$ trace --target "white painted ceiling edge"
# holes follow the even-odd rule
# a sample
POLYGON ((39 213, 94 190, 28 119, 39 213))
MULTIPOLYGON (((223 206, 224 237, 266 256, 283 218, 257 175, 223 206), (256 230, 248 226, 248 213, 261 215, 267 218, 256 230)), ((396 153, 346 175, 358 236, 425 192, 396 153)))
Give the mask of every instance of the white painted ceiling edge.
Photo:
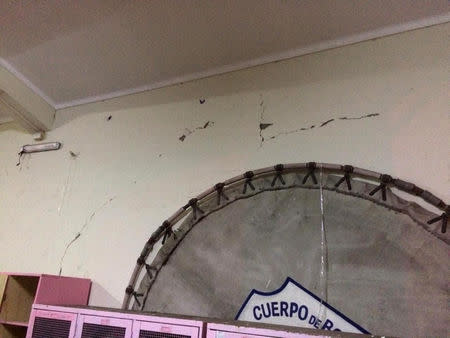
MULTIPOLYGON (((55 110, 86 104, 132 94, 168 86, 212 76, 244 69, 276 61, 283 60, 352 44, 372 39, 391 35, 435 25, 450 22, 450 13, 432 16, 421 19, 399 24, 392 25, 358 34, 350 35, 305 46, 300 48, 296 48, 277 53, 270 54, 236 63, 233 63, 177 77, 173 77, 162 81, 150 83, 146 85, 127 89, 109 92, 105 94, 85 97, 80 99, 58 103, 53 100, 35 85, 30 80, 4 59, 0 57, 0 67, 4 68, 22 82, 37 95, 45 101, 55 110)), ((3 88, 7 91, 11 88, 3 88)))
MULTIPOLYGON (((212 76, 240 70, 269 63, 292 58, 356 43, 412 30, 450 22, 450 14, 445 14, 409 23, 391 26, 369 32, 354 35, 338 39, 326 41, 316 44, 304 47, 249 60, 237 63, 214 68, 210 70, 194 73, 139 87, 109 93, 103 95, 87 97, 83 99, 70 101, 60 104, 51 104, 56 110, 118 97, 160 88, 181 83, 200 79, 212 76)), ((45 99, 46 95, 41 97, 45 99)))

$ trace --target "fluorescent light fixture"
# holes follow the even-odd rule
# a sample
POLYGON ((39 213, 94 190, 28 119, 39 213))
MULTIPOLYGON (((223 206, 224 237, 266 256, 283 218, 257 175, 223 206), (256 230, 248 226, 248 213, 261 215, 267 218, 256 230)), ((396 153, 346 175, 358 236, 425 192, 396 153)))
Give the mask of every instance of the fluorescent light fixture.
POLYGON ((59 142, 51 142, 47 143, 43 143, 39 144, 27 145, 22 146, 22 147, 19 153, 20 154, 32 153, 50 151, 57 150, 61 148, 61 143, 59 142))

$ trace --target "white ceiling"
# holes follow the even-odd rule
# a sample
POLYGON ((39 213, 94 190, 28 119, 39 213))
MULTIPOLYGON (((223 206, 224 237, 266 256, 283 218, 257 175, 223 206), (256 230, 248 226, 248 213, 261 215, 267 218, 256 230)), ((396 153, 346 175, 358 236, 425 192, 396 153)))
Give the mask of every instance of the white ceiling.
POLYGON ((241 0, 160 0, 134 1, 112 0, 97 1, 87 0, 68 0, 26 1, 0 0, 0 64, 11 71, 48 102, 57 109, 154 88, 308 53, 433 24, 450 21, 450 2, 446 0, 241 0))

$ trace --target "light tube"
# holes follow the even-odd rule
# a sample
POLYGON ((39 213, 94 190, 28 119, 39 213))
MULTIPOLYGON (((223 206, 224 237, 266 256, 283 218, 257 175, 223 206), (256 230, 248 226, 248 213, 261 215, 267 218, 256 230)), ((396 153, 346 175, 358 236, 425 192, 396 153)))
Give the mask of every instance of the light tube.
POLYGON ((19 153, 19 154, 30 153, 42 152, 49 151, 57 150, 61 148, 61 143, 59 142, 48 142, 50 143, 45 143, 29 145, 24 145, 21 149, 19 153))

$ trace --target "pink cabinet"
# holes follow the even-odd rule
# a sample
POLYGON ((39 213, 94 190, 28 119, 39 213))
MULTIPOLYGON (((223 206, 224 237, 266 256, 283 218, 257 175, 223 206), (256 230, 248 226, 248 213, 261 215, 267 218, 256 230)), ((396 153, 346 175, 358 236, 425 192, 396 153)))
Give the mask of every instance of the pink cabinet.
MULTIPOLYGON (((27 338, 96 338, 100 337, 117 338, 265 338, 301 338, 312 337, 316 338, 323 337, 342 337, 341 332, 337 332, 254 323, 236 321, 224 323, 206 318, 167 316, 156 314, 149 314, 100 308, 53 306, 33 304, 32 318, 28 331, 27 338)), ((361 337, 362 335, 345 333, 344 337, 361 337)))
POLYGON ((91 283, 88 279, 41 274, 0 273, 0 338, 8 338, 25 337, 30 319, 30 315, 32 307, 35 303, 54 305, 88 305, 91 283))
POLYGON ((179 318, 167 317, 137 313, 113 311, 106 309, 82 308, 41 305, 33 304, 32 318, 28 332, 27 338, 95 338, 99 337, 120 338, 202 338, 204 324, 202 321, 179 318))

